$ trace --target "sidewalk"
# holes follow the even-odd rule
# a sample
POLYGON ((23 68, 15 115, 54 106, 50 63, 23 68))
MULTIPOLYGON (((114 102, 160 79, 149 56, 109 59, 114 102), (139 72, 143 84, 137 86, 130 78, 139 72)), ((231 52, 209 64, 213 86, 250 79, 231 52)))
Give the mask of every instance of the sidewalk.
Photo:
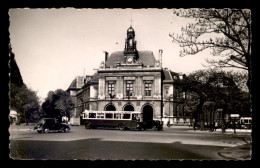
POLYGON ((24 131, 30 131, 34 130, 34 126, 37 124, 33 123, 30 123, 27 125, 23 123, 20 125, 11 125, 9 126, 9 130, 24 131))
POLYGON ((251 144, 243 144, 245 145, 241 145, 229 148, 224 148, 224 149, 219 151, 218 154, 225 159, 230 160, 230 159, 233 160, 251 160, 251 144))

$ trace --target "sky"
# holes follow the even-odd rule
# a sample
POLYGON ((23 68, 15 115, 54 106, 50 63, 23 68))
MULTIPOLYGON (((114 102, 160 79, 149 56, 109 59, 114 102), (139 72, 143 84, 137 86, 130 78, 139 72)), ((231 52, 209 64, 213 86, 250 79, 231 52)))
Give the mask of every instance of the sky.
POLYGON ((162 60, 162 66, 167 68, 175 72, 187 74, 200 69, 206 69, 201 65, 206 63, 205 58, 210 57, 209 52, 205 52, 195 55, 180 57, 179 53, 181 49, 178 44, 173 43, 169 33, 180 33, 181 27, 187 25, 188 20, 175 16, 172 9, 85 9, 64 8, 60 9, 9 9, 10 25, 9 29, 10 35, 10 41, 15 58, 21 73, 24 83, 29 87, 35 91, 42 101, 46 98, 49 91, 54 91, 58 89, 66 90, 76 76, 89 75, 93 75, 100 64, 105 58, 104 50, 110 54, 115 51, 123 51, 125 43, 126 33, 131 24, 135 31, 135 39, 137 42, 137 51, 145 50, 152 51, 156 59, 158 59, 159 49, 163 49, 162 60))

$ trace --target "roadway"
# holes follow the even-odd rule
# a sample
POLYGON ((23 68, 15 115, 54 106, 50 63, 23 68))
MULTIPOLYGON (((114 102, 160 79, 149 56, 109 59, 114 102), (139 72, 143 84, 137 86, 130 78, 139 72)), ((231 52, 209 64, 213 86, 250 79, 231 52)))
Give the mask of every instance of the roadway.
POLYGON ((32 126, 12 126, 9 128, 10 136, 10 157, 13 159, 30 159, 65 160, 70 160, 74 159, 79 160, 181 160, 223 160, 224 158, 218 154, 219 151, 248 143, 251 139, 251 134, 247 132, 239 133, 236 134, 230 133, 223 134, 219 132, 200 131, 198 130, 194 131, 191 127, 183 126, 174 126, 170 128, 165 127, 163 131, 156 131, 148 130, 144 131, 132 130, 121 131, 117 129, 110 129, 102 128, 86 130, 83 126, 71 126, 71 131, 68 133, 38 133, 34 130, 32 130, 32 126))

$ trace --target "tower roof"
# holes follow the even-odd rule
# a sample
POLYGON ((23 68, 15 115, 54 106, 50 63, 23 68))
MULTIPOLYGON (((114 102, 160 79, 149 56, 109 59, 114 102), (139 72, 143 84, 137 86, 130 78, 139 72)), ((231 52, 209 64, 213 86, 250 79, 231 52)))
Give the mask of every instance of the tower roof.
POLYGON ((131 25, 127 30, 128 33, 133 32, 134 32, 134 30, 131 25))
MULTIPOLYGON (((142 62, 144 66, 155 66, 155 63, 156 61, 152 51, 138 51, 138 56, 140 57, 136 60, 139 62, 142 62)), ((125 62, 124 53, 123 51, 118 51, 111 53, 111 54, 108 58, 106 62, 106 66, 111 66, 116 67, 118 62, 120 63, 125 62)))

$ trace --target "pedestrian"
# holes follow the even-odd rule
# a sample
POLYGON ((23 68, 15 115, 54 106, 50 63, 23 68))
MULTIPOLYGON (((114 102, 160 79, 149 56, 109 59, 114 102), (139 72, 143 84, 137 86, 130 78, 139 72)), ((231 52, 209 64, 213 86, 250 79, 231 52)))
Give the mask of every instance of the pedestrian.
POLYGON ((213 120, 212 125, 212 133, 215 129, 215 122, 213 120))
POLYGON ((214 125, 214 129, 216 132, 216 130, 218 126, 218 122, 215 122, 214 125))
POLYGON ((236 122, 233 122, 233 125, 234 133, 236 133, 236 122))

